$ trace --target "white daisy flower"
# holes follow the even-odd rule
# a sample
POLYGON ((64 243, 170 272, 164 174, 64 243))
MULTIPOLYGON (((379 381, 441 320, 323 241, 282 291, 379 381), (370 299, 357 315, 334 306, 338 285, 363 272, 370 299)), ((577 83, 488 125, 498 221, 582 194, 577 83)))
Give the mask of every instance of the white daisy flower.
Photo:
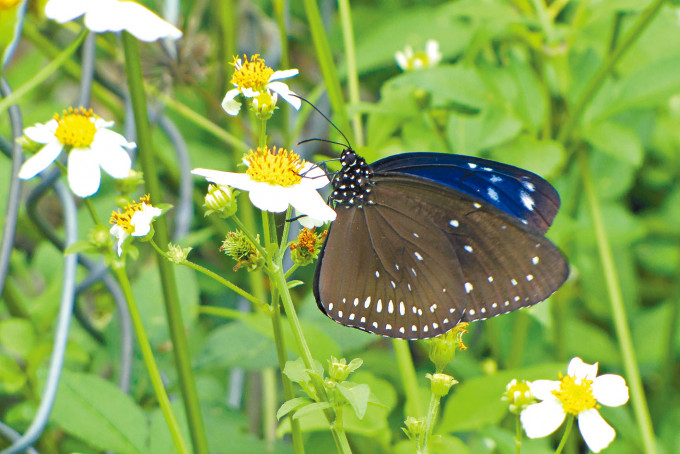
POLYGON ((530 383, 531 393, 543 402, 530 405, 521 412, 521 423, 527 435, 531 438, 544 437, 554 432, 563 422, 567 414, 577 417, 579 429, 584 440, 590 450, 596 453, 607 447, 615 437, 615 431, 602 417, 597 410, 598 404, 613 407, 625 404, 629 399, 628 389, 623 378, 618 375, 609 374, 597 376, 598 363, 591 365, 583 362, 579 357, 571 359, 566 374, 559 381, 539 380, 530 383))
POLYGON ((204 177, 209 181, 220 185, 229 186, 249 192, 250 199, 254 206, 264 211, 285 212, 290 204, 303 216, 298 220, 302 225, 309 228, 335 220, 336 212, 326 204, 317 190, 327 185, 329 180, 324 171, 314 164, 303 160, 295 153, 284 149, 270 149, 266 146, 263 150, 252 151, 242 160, 248 168, 245 174, 198 168, 193 170, 192 174, 204 177))
POLYGON ((85 26, 90 30, 97 33, 127 31, 141 41, 152 42, 162 38, 178 39, 182 37, 182 32, 174 26, 167 22, 145 7, 133 1, 125 0, 49 0, 45 6, 45 13, 47 17, 61 23, 69 22, 83 15, 85 26))
POLYGON ((237 115, 240 111, 241 103, 235 99, 240 94, 247 98, 252 98, 255 110, 261 110, 263 104, 271 106, 271 112, 275 107, 278 94, 297 110, 301 105, 301 100, 280 80, 296 76, 299 72, 296 68, 282 71, 276 71, 265 65, 264 59, 259 58, 259 54, 254 54, 249 61, 246 55, 243 60, 235 57, 233 63, 236 69, 231 81, 235 88, 227 92, 222 102, 222 106, 226 113, 233 116, 237 115), (262 100, 262 95, 269 95, 266 101, 262 100))
POLYGON ((128 204, 124 212, 114 211, 110 220, 113 225, 110 230, 111 235, 116 239, 116 250, 119 256, 121 256, 123 243, 131 236, 138 237, 144 237, 150 234, 152 221, 162 214, 162 209, 150 205, 150 196, 147 195, 140 198, 140 203, 133 202, 128 204))
POLYGON ((135 143, 127 142, 123 136, 108 129, 114 124, 98 117, 90 110, 69 108, 62 116, 57 115, 45 124, 38 124, 24 129, 24 134, 32 141, 44 145, 36 154, 28 159, 22 166, 19 173, 20 179, 31 179, 44 170, 57 159, 65 147, 68 153, 67 176, 70 188, 77 195, 84 198, 93 195, 99 189, 101 177, 100 168, 116 179, 126 178, 131 168, 131 158, 123 148, 135 148, 135 143))
POLYGON ((403 71, 417 70, 428 67, 436 66, 442 59, 442 54, 439 49, 439 43, 435 40, 427 40, 425 48, 425 52, 421 51, 414 53, 412 47, 408 45, 403 51, 396 51, 395 58, 398 65, 403 71))

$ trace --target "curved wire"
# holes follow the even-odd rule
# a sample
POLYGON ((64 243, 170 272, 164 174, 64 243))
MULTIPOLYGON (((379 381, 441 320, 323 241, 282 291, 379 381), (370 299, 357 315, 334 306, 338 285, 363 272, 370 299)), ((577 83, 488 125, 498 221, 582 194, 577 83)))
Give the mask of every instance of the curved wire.
MULTIPOLYGON (((11 105, 8 110, 11 125, 12 143, 12 165, 9 186, 8 203, 2 240, 0 244, 0 294, 3 293, 4 286, 9 270, 9 264, 15 236, 20 202, 20 195, 21 183, 18 177, 19 170, 23 161, 22 148, 20 144, 16 140, 22 135, 23 125, 20 111, 18 105, 11 105)), ((9 95, 11 91, 9 84, 2 78, 0 92, 4 98, 9 95)))
MULTIPOLYGON (((64 273, 62 293, 54 344, 46 386, 37 413, 28 430, 9 447, 0 454, 17 454, 27 449, 40 437, 48 421, 54 403, 63 365, 75 295, 75 277, 77 265, 77 255, 73 254, 64 257, 64 273)), ((59 182, 54 186, 63 208, 66 239, 65 244, 69 245, 77 240, 77 219, 75 202, 68 188, 63 183, 59 182)))
MULTIPOLYGON (((4 437, 12 442, 17 441, 20 437, 20 433, 19 433, 10 427, 0 421, 0 435, 4 436, 4 437)), ((25 453, 30 454, 38 454, 38 451, 31 447, 26 449, 25 453)))
POLYGON ((15 35, 12 41, 6 49, 0 66, 4 68, 9 61, 13 55, 16 48, 18 44, 21 33, 16 33, 16 31, 21 30, 23 26, 23 21, 25 17, 26 8, 29 0, 24 0, 22 5, 19 8, 17 12, 17 22, 15 25, 15 35))

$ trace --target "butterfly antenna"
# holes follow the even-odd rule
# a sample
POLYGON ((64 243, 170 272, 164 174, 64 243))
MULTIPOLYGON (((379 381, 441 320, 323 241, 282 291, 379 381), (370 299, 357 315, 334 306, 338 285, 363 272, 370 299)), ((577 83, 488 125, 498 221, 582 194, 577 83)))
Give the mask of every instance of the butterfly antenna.
MULTIPOLYGON (((291 95, 294 96, 307 103, 329 123, 346 141, 346 144, 343 144, 335 142, 327 141, 325 142, 334 143, 340 145, 345 146, 351 149, 351 145, 348 139, 344 133, 321 111, 312 103, 306 99, 296 94, 291 95)), ((325 141, 321 139, 308 139, 311 140, 320 140, 325 141)), ((299 143, 304 143, 304 141, 299 143)))

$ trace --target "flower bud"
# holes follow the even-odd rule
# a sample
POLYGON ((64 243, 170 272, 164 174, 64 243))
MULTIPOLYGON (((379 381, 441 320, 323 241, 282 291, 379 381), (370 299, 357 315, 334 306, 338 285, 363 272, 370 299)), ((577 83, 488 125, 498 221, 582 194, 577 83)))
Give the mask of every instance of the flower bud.
POLYGON ((328 362, 329 364, 329 376, 337 382, 342 382, 346 380, 350 374, 359 368, 363 364, 363 360, 359 358, 354 358, 348 365, 344 357, 339 360, 332 356, 328 362))
POLYGON ((469 324, 462 322, 449 331, 441 335, 429 340, 430 348, 429 354, 430 360, 434 363, 437 372, 442 372, 453 359, 455 355, 456 349, 463 350, 467 349, 462 340, 462 335, 468 332, 465 328, 469 324))
POLYGON ((233 216, 236 212, 238 207, 237 202, 235 197, 236 193, 228 186, 210 184, 205 199, 204 207, 206 208, 205 216, 214 213, 219 213, 222 217, 227 218, 233 216))
POLYGON ((326 236, 326 231, 319 235, 316 234, 314 229, 303 228, 300 232, 296 241, 293 242, 290 247, 291 253, 291 258, 294 263, 299 266, 305 266, 312 263, 317 258, 326 236))
MULTIPOLYGON (((257 248, 243 232, 238 231, 236 232, 231 232, 227 235, 220 248, 220 250, 237 261, 233 271, 237 271, 244 266, 249 271, 253 271, 259 268, 265 262, 257 248)), ((259 234, 256 239, 259 241, 259 234)))
POLYGON ((431 380, 431 391, 435 397, 440 398, 448 394, 449 391, 452 386, 459 382, 451 376, 446 374, 440 373, 433 374, 426 374, 426 377, 431 380))
POLYGON ((181 264, 185 262, 189 253, 192 249, 191 247, 183 248, 181 246, 170 243, 169 242, 168 247, 167 256, 169 260, 176 264, 181 264))
POLYGON ((518 382, 515 378, 506 386, 506 391, 501 400, 508 402, 509 410, 513 413, 518 414, 529 405, 535 403, 536 401, 530 389, 529 382, 525 381, 518 382))

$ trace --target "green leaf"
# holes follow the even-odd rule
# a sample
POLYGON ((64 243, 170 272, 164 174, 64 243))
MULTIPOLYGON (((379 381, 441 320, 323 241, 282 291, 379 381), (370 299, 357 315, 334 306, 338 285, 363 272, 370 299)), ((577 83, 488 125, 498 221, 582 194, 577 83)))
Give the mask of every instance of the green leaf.
POLYGON ((98 250, 93 246, 91 242, 86 240, 78 240, 68 246, 64 251, 64 256, 79 253, 94 253, 98 250))
POLYGON ((637 135, 631 130, 613 122, 603 122, 588 125, 584 131, 584 139, 596 148, 614 157, 628 162, 638 168, 642 162, 643 154, 643 147, 637 135))
POLYGON ((85 441, 94 447, 104 450, 111 450, 122 453, 147 453, 147 442, 149 434, 148 422, 143 412, 130 397, 111 383, 97 376, 64 371, 52 414, 52 420, 72 435, 85 441))
POLYGON ((218 327, 212 331, 204 344, 204 348, 194 362, 195 367, 202 368, 229 367, 241 367, 247 370, 258 370, 268 367, 272 367, 278 364, 274 342, 267 336, 238 321, 218 327))
POLYGON ((501 400, 507 384, 513 378, 530 380, 541 379, 547 379, 554 380, 558 379, 558 372, 564 373, 568 364, 552 363, 521 369, 504 371, 491 375, 477 377, 461 381, 461 383, 453 387, 444 407, 440 424, 437 429, 437 433, 451 433, 478 430, 489 424, 497 425, 508 411, 507 404, 501 400))
POLYGON ((25 359, 36 344, 36 336, 35 329, 31 322, 25 319, 17 318, 10 318, 0 321, 0 345, 9 352, 25 359))
POLYGON ((0 351, 0 395, 7 394, 11 395, 19 391, 24 385, 27 379, 26 375, 19 366, 14 358, 5 354, 0 351))
POLYGON ((337 384, 337 388, 353 408, 356 415, 359 419, 363 419, 367 408, 370 392, 368 385, 364 384, 357 384, 349 382, 345 382, 337 384))
POLYGON ((289 400, 283 403, 277 412, 276 416, 278 420, 279 420, 290 412, 299 409, 299 408, 313 403, 311 399, 303 397, 297 397, 289 400))
MULTIPOLYGON (((293 418, 296 419, 309 415, 316 412, 320 412, 328 408, 331 408, 331 404, 327 402, 316 402, 305 406, 296 411, 293 418)), ((321 418, 325 421, 325 417, 320 415, 321 418)))

